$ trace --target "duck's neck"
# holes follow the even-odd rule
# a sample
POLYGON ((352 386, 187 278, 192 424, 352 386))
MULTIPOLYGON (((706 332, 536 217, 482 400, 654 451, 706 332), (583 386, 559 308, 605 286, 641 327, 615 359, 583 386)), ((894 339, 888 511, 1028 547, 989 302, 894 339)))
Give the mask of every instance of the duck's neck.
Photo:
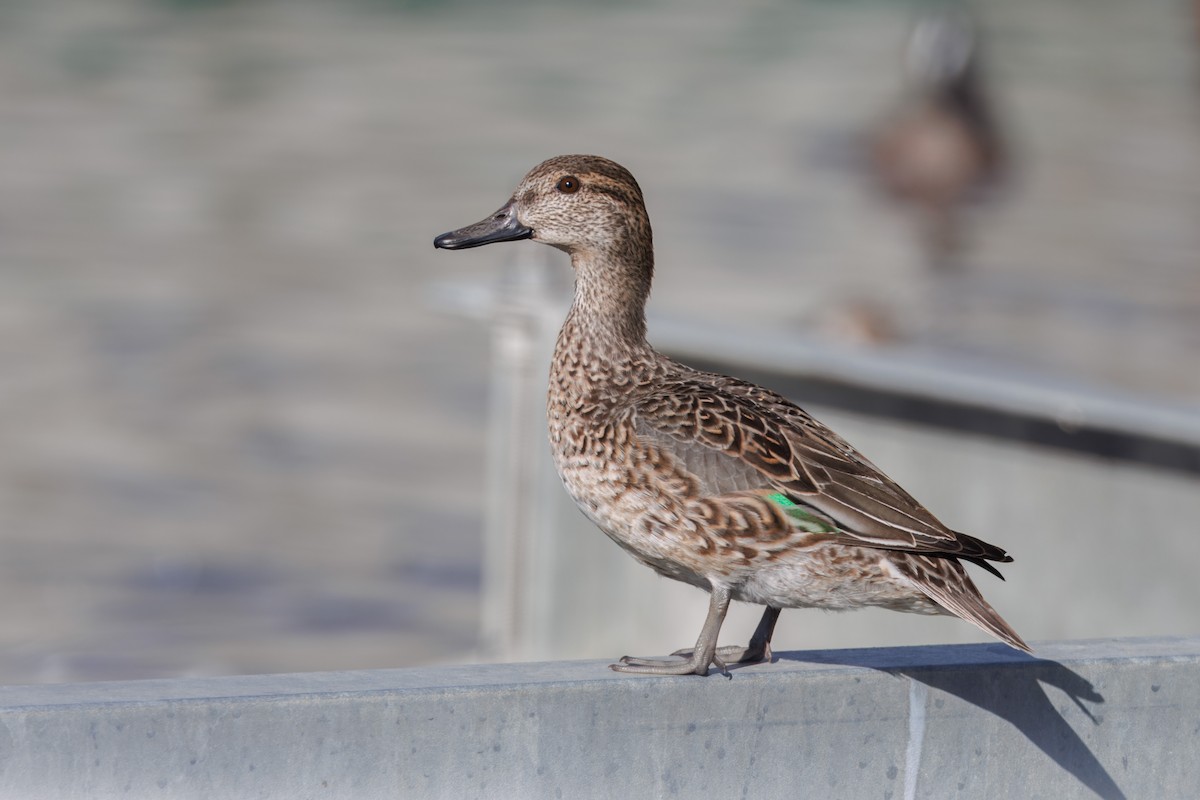
POLYGON ((645 305, 648 298, 652 273, 652 253, 637 254, 577 252, 572 254, 575 282, 573 301, 558 338, 557 356, 570 362, 584 373, 580 378, 599 378, 628 371, 635 365, 652 359, 653 351, 646 340, 645 305))

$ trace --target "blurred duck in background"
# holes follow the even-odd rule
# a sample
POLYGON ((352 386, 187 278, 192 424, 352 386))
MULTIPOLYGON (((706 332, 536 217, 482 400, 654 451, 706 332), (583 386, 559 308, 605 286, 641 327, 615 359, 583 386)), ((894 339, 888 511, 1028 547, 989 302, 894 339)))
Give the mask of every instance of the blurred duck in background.
POLYGON ((956 5, 925 12, 914 26, 905 52, 904 65, 908 86, 901 104, 879 124, 870 137, 870 166, 883 192, 915 212, 921 241, 929 265, 940 274, 961 271, 965 242, 962 217, 967 206, 991 194, 1001 183, 1007 171, 1007 154, 987 90, 980 50, 980 29, 967 7, 956 5))

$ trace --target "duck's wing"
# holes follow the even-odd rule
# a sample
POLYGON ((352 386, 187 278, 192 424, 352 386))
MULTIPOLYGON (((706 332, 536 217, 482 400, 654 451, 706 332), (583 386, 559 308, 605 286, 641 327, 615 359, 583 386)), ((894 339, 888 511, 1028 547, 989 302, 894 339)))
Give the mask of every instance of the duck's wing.
POLYGON ((835 539, 848 544, 914 552, 957 556, 980 563, 984 560, 1011 561, 1004 550, 946 527, 923 506, 837 434, 783 397, 758 386, 723 376, 695 372, 667 380, 635 404, 635 429, 640 439, 672 455, 697 478, 706 495, 751 491, 782 494, 788 501, 810 509, 837 524, 835 539))

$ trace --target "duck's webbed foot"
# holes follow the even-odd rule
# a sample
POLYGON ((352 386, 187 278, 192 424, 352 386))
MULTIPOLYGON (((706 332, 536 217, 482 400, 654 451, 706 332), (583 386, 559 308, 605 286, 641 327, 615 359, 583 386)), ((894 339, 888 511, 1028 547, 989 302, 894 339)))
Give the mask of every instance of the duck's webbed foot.
POLYGON ((710 596, 710 608, 699 638, 694 648, 690 650, 677 651, 676 656, 685 656, 685 658, 650 659, 627 656, 622 657, 618 663, 609 666, 615 671, 636 674, 659 675, 684 675, 691 674, 706 675, 710 665, 716 664, 723 674, 727 674, 726 662, 717 649, 716 643, 720 628, 726 614, 730 600, 728 589, 717 586, 712 589, 710 596))
MULTIPOLYGON (((752 646, 730 645, 716 648, 713 663, 720 665, 720 661, 726 664, 746 664, 761 663, 770 659, 770 650, 768 645, 764 650, 754 650, 752 646)), ((672 652, 672 656, 690 659, 694 653, 694 648, 685 648, 672 652)))
POLYGON ((685 675, 690 674, 707 675, 710 664, 715 663, 722 672, 726 671, 724 662, 715 653, 706 661, 701 654, 698 658, 693 650, 686 650, 689 656, 687 659, 673 658, 658 659, 623 656, 618 662, 609 666, 615 671, 635 674, 658 675, 685 675))

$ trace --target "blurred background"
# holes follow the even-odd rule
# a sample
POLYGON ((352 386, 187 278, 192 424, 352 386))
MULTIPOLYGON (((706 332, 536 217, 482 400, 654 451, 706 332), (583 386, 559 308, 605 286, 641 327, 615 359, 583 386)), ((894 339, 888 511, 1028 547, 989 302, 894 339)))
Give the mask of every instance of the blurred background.
MULTIPOLYGON (((496 394, 510 376, 495 337, 495 283, 529 274, 552 310, 570 273, 563 257, 527 243, 455 253, 434 252, 431 237, 491 213, 530 167, 553 154, 590 151, 619 160, 640 179, 655 228, 658 270, 651 310, 685 351, 691 330, 734 330, 748 353, 796 343, 871 364, 1015 377, 1023 387, 1063 386, 1143 410, 1156 436, 1200 448, 1200 331, 1200 68, 1195 7, 1189 0, 1015 0, 977 5, 818 0, 485 3, 480 0, 5 0, 0 18, 0 683, 383 667, 495 658, 647 655, 691 644, 706 611, 705 597, 638 568, 572 510, 535 463, 536 487, 524 495, 495 482, 512 447, 544 457, 540 396, 496 394), (546 504, 526 567, 495 575, 508 545, 495 516, 546 504), (581 553, 593 545, 638 573, 614 579, 581 553), (679 589, 678 610, 643 599, 679 589), (542 627, 536 642, 513 621, 528 617, 542 627), (644 637, 633 629, 648 616, 662 617, 644 637)), ((1148 464, 873 419, 834 408, 828 420, 949 523, 1014 553, 1006 585, 982 575, 983 591, 1027 639, 1200 632, 1200 591, 1193 580, 1200 468, 1148 464)), ((970 626, 942 618, 899 630, 890 617, 788 612, 776 649, 982 639, 970 626)), ((727 623, 725 641, 747 638, 757 610, 727 623)), ((530 326, 536 354, 553 326, 530 326)))

